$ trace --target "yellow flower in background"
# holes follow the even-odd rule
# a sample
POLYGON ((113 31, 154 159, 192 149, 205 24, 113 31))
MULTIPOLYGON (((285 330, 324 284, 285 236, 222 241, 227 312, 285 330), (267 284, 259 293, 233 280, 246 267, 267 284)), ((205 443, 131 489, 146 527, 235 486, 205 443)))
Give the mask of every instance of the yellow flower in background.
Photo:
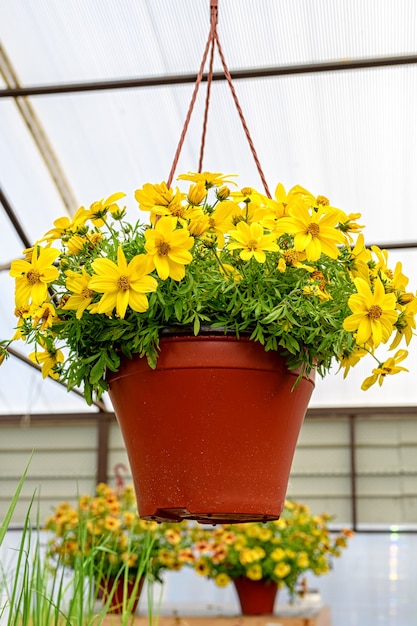
POLYGON ((396 374, 402 371, 408 372, 408 370, 398 364, 408 356, 408 352, 405 350, 398 350, 393 357, 388 358, 385 362, 380 364, 379 367, 375 368, 372 375, 366 378, 361 387, 363 391, 368 389, 377 382, 381 386, 386 376, 396 374))
POLYGON ((310 564, 308 554, 305 552, 299 552, 297 556, 297 565, 303 569, 307 569, 308 568, 310 564))
POLYGON ((271 553, 271 558, 275 561, 280 561, 284 559, 285 557, 285 551, 283 548, 279 547, 277 548, 275 548, 271 553))
POLYGON ((243 578, 277 583, 280 587, 287 586, 292 598, 297 591, 301 578, 309 570, 324 573, 334 557, 340 556, 342 549, 346 548, 351 531, 344 529, 339 533, 331 534, 328 524, 333 518, 330 514, 313 515, 307 506, 299 502, 287 501, 280 520, 272 521, 217 525, 215 529, 208 529, 202 525, 192 524, 188 526, 192 541, 191 549, 195 556, 194 562, 190 564, 197 572, 215 581, 221 576, 225 585, 232 580, 243 578), (221 549, 223 556, 220 561, 215 557, 221 549))
POLYGON ((12 261, 11 266, 10 275, 16 279, 15 299, 17 307, 24 306, 31 302, 35 305, 40 305, 47 300, 48 290, 48 285, 57 278, 59 274, 58 269, 53 265, 59 254, 59 250, 52 248, 42 248, 36 245, 33 249, 31 261, 21 260, 12 261))
POLYGON ((104 529, 113 531, 117 530, 120 526, 121 524, 121 520, 116 518, 111 515, 109 515, 105 518, 104 523, 104 529))
POLYGON ((354 282, 358 292, 350 296, 348 304, 353 314, 346 318, 343 324, 343 328, 352 332, 357 331, 356 339, 356 343, 361 346, 368 344, 376 348, 381 342, 386 343, 394 330, 394 325, 398 317, 398 313, 396 310, 396 299, 394 294, 386 294, 382 283, 379 278, 375 279, 372 292, 370 285, 365 282, 362 278, 356 278, 354 282))
POLYGON ((155 268, 160 279, 164 280, 170 277, 177 281, 181 281, 185 274, 185 270, 184 266, 192 261, 192 256, 189 250, 193 247, 194 239, 189 234, 187 230, 182 228, 176 228, 176 218, 162 217, 156 224, 155 229, 149 229, 145 231, 145 237, 146 241, 145 248, 151 262, 151 269, 155 268))
POLYGON ((259 564, 255 564, 250 567, 246 570, 246 577, 252 580, 261 580, 262 578, 262 568, 259 564))
POLYGON ((157 284, 156 279, 149 275, 150 267, 146 255, 137 255, 128 264, 122 248, 120 245, 117 256, 117 264, 108 259, 97 259, 92 263, 93 275, 87 286, 92 290, 104 294, 100 300, 95 311, 99 313, 111 314, 115 308, 119 318, 124 318, 128 306, 135 311, 142 312, 148 309, 148 301, 145 294, 156 290, 157 284))
POLYGON ((76 505, 64 502, 57 505, 54 514, 46 519, 45 529, 49 531, 50 538, 48 543, 47 554, 52 557, 57 567, 64 565, 71 568, 75 565, 76 556, 82 552, 89 560, 89 573, 97 578, 96 583, 100 584, 102 579, 123 577, 126 572, 131 580, 145 567, 151 579, 161 582, 160 573, 167 569, 178 571, 185 563, 194 562, 194 556, 190 548, 191 541, 186 532, 186 525, 179 523, 157 523, 139 519, 132 485, 114 489, 104 482, 96 486, 95 495, 80 495, 76 505))
POLYGON ((199 559, 195 564, 194 568, 197 574, 201 576, 207 576, 209 572, 209 567, 208 563, 204 560, 203 559, 199 559))
POLYGON ((291 571, 291 567, 288 563, 281 561, 274 568, 274 574, 278 579, 282 579, 286 577, 291 571))
POLYGON ((217 586, 222 587, 223 587, 227 586, 230 582, 230 580, 231 580, 227 574, 223 573, 221 573, 214 579, 217 586))

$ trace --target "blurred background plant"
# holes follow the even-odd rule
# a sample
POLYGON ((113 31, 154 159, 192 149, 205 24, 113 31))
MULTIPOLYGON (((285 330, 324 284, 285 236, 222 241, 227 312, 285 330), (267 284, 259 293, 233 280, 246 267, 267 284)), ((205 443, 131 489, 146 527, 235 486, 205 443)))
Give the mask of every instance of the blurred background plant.
POLYGON ((138 570, 143 570, 145 561, 147 577, 162 583, 161 573, 165 570, 179 570, 193 556, 190 549, 191 539, 185 524, 173 523, 159 523, 143 520, 138 517, 133 486, 128 485, 117 491, 104 483, 97 484, 95 495, 80 495, 76 507, 67 502, 59 503, 53 514, 44 523, 50 535, 47 552, 53 561, 58 560, 60 564, 73 569, 81 555, 84 559, 94 552, 94 566, 93 577, 99 585, 106 580, 113 580, 120 576, 121 569, 125 569, 128 578, 136 579, 138 570))
POLYGON ((192 565, 198 574, 214 580, 217 585, 226 587, 231 581, 241 578, 245 578, 256 581, 261 580, 277 583, 278 588, 287 587, 292 598, 304 588, 302 582, 308 571, 318 576, 328 573, 332 566, 333 559, 341 556, 343 549, 347 547, 349 538, 353 533, 348 528, 334 534, 330 531, 329 524, 333 518, 330 514, 313 515, 305 504, 287 500, 280 520, 276 521, 220 525, 212 530, 197 526, 189 527, 193 542, 192 548, 195 559, 192 565))

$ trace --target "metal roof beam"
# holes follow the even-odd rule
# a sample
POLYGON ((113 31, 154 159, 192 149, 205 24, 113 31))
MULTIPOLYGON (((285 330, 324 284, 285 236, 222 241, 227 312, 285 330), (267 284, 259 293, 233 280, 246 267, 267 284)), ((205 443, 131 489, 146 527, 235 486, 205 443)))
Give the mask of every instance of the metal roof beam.
MULTIPOLYGON (((15 102, 21 116, 25 123, 40 153, 69 214, 73 215, 75 211, 78 207, 76 199, 61 167, 59 161, 45 132, 41 123, 30 102, 24 97, 18 97, 15 102)), ((20 90, 20 85, 17 76, 11 63, 3 47, 0 44, 0 76, 2 76, 9 90, 20 90)))
MULTIPOLYGON (((179 85, 196 82, 197 74, 184 74, 180 75, 169 75, 115 80, 60 84, 42 85, 26 87, 15 86, 0 90, 0 98, 16 98, 22 96, 37 96, 92 91, 179 85)), ((306 64, 283 66, 277 66, 238 70, 234 70, 230 72, 233 80, 252 79, 311 73, 332 72, 404 65, 417 64, 417 55, 399 55, 387 57, 377 57, 306 64)), ((213 72, 212 81, 223 81, 227 79, 223 72, 213 72)), ((207 73, 202 80, 207 81, 207 73)))

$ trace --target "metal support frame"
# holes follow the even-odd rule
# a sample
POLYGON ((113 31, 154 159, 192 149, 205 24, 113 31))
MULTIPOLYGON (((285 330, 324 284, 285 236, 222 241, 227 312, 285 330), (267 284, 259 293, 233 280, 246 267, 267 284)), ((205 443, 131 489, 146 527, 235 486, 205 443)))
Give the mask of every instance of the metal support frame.
MULTIPOLYGON (((26 125, 51 176, 65 207, 71 216, 78 207, 76 199, 57 157, 38 117, 32 105, 26 97, 16 97, 15 102, 20 114, 26 125)), ((21 89, 17 76, 11 63, 3 47, 0 44, 0 76, 2 76, 7 86, 8 90, 17 90, 21 89)))

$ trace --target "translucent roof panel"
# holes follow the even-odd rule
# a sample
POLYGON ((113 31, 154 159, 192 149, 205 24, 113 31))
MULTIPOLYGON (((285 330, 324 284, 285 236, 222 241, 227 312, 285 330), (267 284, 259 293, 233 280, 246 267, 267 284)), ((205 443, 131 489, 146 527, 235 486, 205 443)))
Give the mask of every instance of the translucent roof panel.
MULTIPOLYGON (((260 161, 272 194, 278 181, 288 188, 297 183, 325 196, 348 213, 361 212, 368 243, 403 245, 416 242, 417 220, 415 185, 417 162, 417 7, 415 0, 295 0, 279 1, 218 0, 218 33, 231 72, 291 67, 366 59, 393 59, 380 67, 308 72, 234 79, 234 85, 260 161), (399 58, 409 57, 407 63, 398 64, 399 58)), ((40 238, 56 218, 119 190, 127 193, 130 215, 137 217, 134 190, 146 183, 167 180, 193 91, 192 81, 181 84, 32 96, 26 99, 0 98, 0 185, 29 242, 40 238), (58 167, 73 199, 68 206, 38 144, 46 144, 50 162, 58 167), (21 109, 30 104, 31 121, 25 120, 21 109)), ((10 78, 10 67, 22 87, 153 77, 194 76, 199 68, 210 25, 209 0, 125 0, 119 4, 111 0, 0 0, 0 96, 10 78)), ((241 184, 262 188, 261 181, 227 83, 215 80, 212 87, 203 169, 238 174, 241 184)), ((392 378, 382 391, 359 392, 361 373, 344 381, 340 374, 318 383, 313 405, 417 404, 417 388, 414 383, 417 364, 412 354, 408 376, 392 378)), ((12 358, 0 370, 0 413, 49 410, 52 386, 57 389, 59 410, 80 410, 80 400, 50 381, 35 394, 33 378, 39 373, 12 358)), ((26 247, 0 206, 0 337, 13 335, 13 285, 5 268, 26 247)), ((206 84, 202 83, 180 157, 176 173, 198 169, 206 84)), ((391 257, 403 261, 405 272, 413 277, 417 266, 416 249, 391 252, 391 257)), ((216 52, 213 68, 219 73, 222 65, 216 52)))

